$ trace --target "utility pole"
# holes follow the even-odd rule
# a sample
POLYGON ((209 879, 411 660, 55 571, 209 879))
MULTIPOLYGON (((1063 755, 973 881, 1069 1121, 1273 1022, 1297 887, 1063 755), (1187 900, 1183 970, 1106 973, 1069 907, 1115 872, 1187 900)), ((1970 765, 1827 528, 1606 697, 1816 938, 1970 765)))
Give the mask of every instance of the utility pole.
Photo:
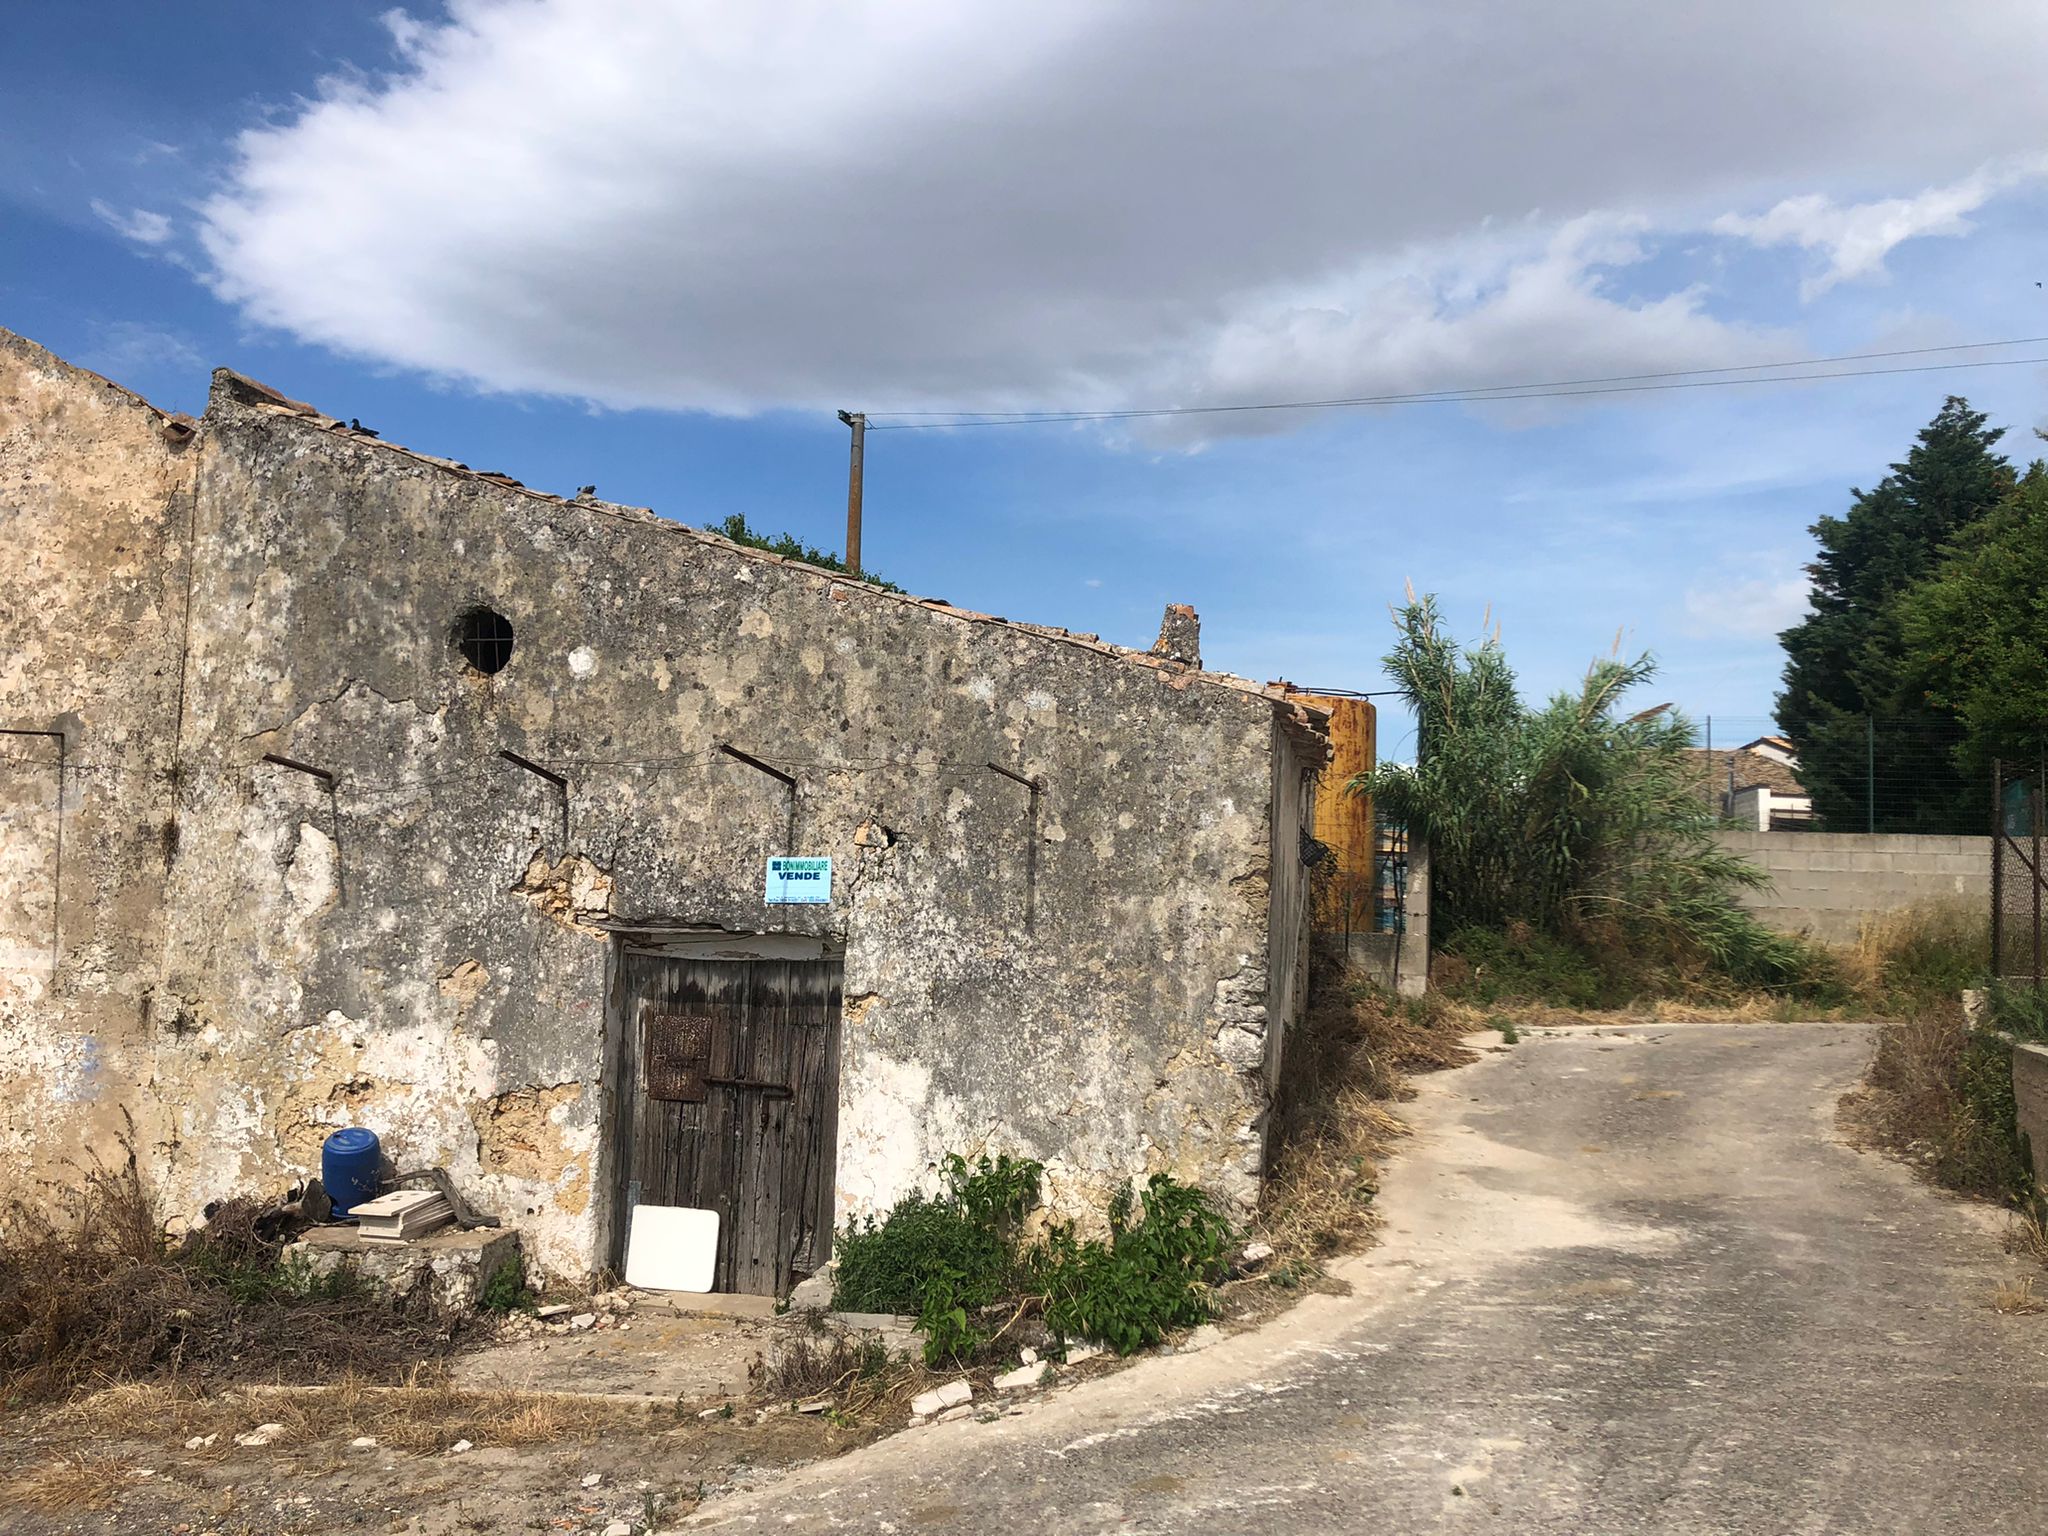
POLYGON ((861 571, 863 472, 864 437, 867 421, 865 413, 840 410, 837 417, 851 429, 847 524, 844 561, 850 572, 857 574, 861 571))

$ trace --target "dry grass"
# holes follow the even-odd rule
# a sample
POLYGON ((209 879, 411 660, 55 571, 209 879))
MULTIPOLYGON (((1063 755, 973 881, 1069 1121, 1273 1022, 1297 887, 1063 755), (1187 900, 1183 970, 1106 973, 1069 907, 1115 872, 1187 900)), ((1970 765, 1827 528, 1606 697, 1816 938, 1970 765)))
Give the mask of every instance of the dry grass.
POLYGON ((133 1480, 135 1468, 119 1458, 90 1451, 78 1451, 0 1477, 0 1503, 56 1515, 106 1509, 133 1480))
POLYGON ((1433 984, 1451 1001, 1479 1013, 1482 1023, 1503 1018, 1520 1026, 1581 1022, 1784 1021, 1849 1018, 1909 1020, 1975 984, 1988 966, 1988 923, 1980 904, 1936 900, 1870 918, 1850 946, 1798 940, 1805 956, 1800 976, 1783 986, 1762 989, 1736 984, 1697 955, 1685 961, 1636 954, 1619 938, 1588 929, 1567 940, 1512 923, 1504 933, 1480 932, 1451 936, 1431 967, 1433 984))
POLYGON ((421 1304, 401 1305, 367 1288, 315 1279, 280 1263, 278 1245, 258 1232, 255 1207, 244 1202, 224 1205, 202 1231, 180 1244, 168 1243, 131 1151, 122 1167, 88 1171, 64 1207, 54 1211, 16 1201, 0 1230, 0 1401, 50 1401, 128 1381, 225 1382, 260 1377, 297 1376, 314 1381, 373 1376, 396 1379, 421 1360, 449 1352, 455 1320, 432 1315, 421 1304))
MULTIPOLYGON (((917 1360, 892 1359, 880 1341, 835 1328, 817 1335, 793 1339, 785 1346, 764 1379, 765 1394, 777 1402, 792 1403, 829 1398, 841 1420, 874 1417, 878 1410, 902 1406, 939 1377, 917 1360)), ((947 1378, 961 1373, 955 1370, 942 1373, 947 1378)))
POLYGON ((1994 1292, 1991 1303, 1995 1310, 2010 1315, 2035 1313, 2048 1308, 2048 1302, 2034 1295, 2032 1277, 2023 1277, 2016 1280, 2000 1282, 1994 1292))
POLYGON ((1979 984, 1990 963, 1988 918, 1982 903, 1947 900, 1925 902, 1864 920, 1855 944, 1831 951, 1840 983, 1860 1005, 1880 1016, 1909 1018, 1931 1005, 1955 1001, 1963 988, 1979 984))
POLYGON ((1268 1272, 1284 1276, 1316 1270, 1322 1261, 1362 1240, 1375 1227, 1379 1161, 1407 1129, 1388 1106, 1413 1095, 1409 1075, 1465 1064, 1476 1058, 1459 1038, 1479 1027, 1471 1014, 1435 999, 1403 1000, 1350 978, 1336 956, 1321 957, 1305 1018, 1288 1043, 1287 1090, 1280 1107, 1279 1151, 1261 1202, 1261 1234, 1277 1250, 1268 1272))
POLYGON ((2014 1212, 2014 1217, 2005 1237, 2005 1246, 2009 1252, 2028 1257, 2048 1268, 2048 1223, 2044 1223, 2042 1209, 2038 1206, 2014 1212))
POLYGON ((2015 1204, 2027 1196, 2032 1181, 2014 1127, 2009 1059, 2003 1043, 1973 1033, 1963 1022, 1959 1001, 1950 999, 1907 1022, 1883 1027, 1862 1089, 1849 1109, 1870 1142, 1926 1166, 1940 1183, 1960 1191, 2015 1204))
POLYGON ((214 1437, 212 1443, 189 1454, 216 1461, 235 1451, 234 1436, 266 1423, 281 1426, 271 1444, 283 1448, 372 1436, 382 1448, 432 1454, 465 1439, 478 1446, 520 1447, 593 1440, 608 1432, 647 1429, 659 1420, 660 1407, 559 1393, 457 1389, 441 1384, 396 1386, 350 1381, 325 1386, 255 1387, 208 1395, 187 1384, 131 1384, 99 1391, 52 1412, 48 1429, 96 1440, 147 1441, 182 1447, 188 1439, 214 1437))

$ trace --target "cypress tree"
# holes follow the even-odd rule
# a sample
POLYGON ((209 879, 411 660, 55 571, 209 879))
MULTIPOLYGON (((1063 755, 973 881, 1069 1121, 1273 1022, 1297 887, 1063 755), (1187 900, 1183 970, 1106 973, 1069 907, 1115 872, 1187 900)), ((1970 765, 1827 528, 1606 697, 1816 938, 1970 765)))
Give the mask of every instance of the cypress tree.
POLYGON ((1799 749, 1802 775, 1825 827, 1847 831, 1960 831, 1983 819, 1981 786, 1963 777, 1952 750, 1964 733, 1953 712, 1934 705, 1910 683, 1917 671, 1907 654, 1902 600, 1906 592, 1934 572, 1949 542, 1988 513, 2013 486, 2012 466, 1993 449, 2004 433, 1960 397, 1951 396, 1889 476, 1871 491, 1854 490, 1846 516, 1823 515, 1811 528, 1821 548, 1808 570, 1813 579, 1809 616, 1780 636, 1788 657, 1776 720, 1799 749), (1878 791, 1874 807, 1868 785, 1874 756, 1878 791))

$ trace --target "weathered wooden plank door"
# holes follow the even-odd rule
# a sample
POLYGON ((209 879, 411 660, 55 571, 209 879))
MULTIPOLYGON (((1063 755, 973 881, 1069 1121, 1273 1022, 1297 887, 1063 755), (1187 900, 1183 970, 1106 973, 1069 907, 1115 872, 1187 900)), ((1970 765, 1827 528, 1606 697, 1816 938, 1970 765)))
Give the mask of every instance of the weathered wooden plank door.
MULTIPOLYGON (((619 987, 621 1063, 619 1109, 621 1196, 624 1202, 716 1209, 721 1217, 715 1286, 719 1291, 781 1295, 794 1273, 819 1267, 829 1255, 843 965, 839 959, 695 958, 627 946, 620 953, 619 987)), ((616 1267, 622 1268, 626 1222, 620 1221, 616 1267)))

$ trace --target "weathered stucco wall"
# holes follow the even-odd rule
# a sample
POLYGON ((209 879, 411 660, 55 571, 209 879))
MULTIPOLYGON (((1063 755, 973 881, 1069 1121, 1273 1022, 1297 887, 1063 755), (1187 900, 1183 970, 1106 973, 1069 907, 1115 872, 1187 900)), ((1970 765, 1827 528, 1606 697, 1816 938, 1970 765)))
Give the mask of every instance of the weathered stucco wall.
POLYGON ((1273 809, 1271 820, 1268 983, 1263 1034, 1265 1079, 1269 1094, 1276 1091, 1284 1065, 1287 1035, 1306 1007, 1311 919, 1310 870, 1305 861, 1318 786, 1316 771, 1295 748, 1285 728, 1275 722, 1272 747, 1273 809))
POLYGON ((0 1184, 75 1183, 78 1165, 118 1157, 124 1109, 137 1111, 147 1152, 152 1039, 144 1014, 160 956, 160 893, 166 865, 194 449, 188 425, 0 330, 0 730, 0 916, 0 1184))
MULTIPOLYGON (((986 1146, 1044 1157, 1056 1203, 1089 1205, 1114 1178, 1167 1168, 1245 1202, 1259 1176, 1268 1028, 1300 986, 1289 933, 1268 951, 1268 897, 1295 889, 1301 764, 1276 749, 1274 702, 1242 685, 883 593, 625 509, 546 498, 351 435, 222 375, 197 444, 165 464, 198 461, 183 715, 146 750, 177 753, 175 821, 122 791, 94 801, 90 814, 147 831, 119 862, 166 885, 135 969, 124 1027, 149 1051, 155 1164, 176 1207, 305 1169, 333 1126, 371 1124, 407 1165, 437 1163, 532 1236, 545 1265, 573 1273, 600 1259, 606 1200, 604 1011, 610 929, 696 925, 842 938, 847 962, 837 1194, 841 1214, 876 1208, 927 1179, 943 1153, 986 1146), (763 860, 784 852, 832 855, 837 879, 830 907, 765 907, 763 860), (466 667, 451 644, 458 615, 484 603, 517 626, 511 664, 492 678, 466 667), (727 745, 796 777, 796 791, 719 749, 727 745), (567 780, 567 791, 501 755, 509 752, 567 780)), ((47 677, 45 712, 64 708, 99 660, 81 654, 47 677)), ((139 759, 127 746, 95 739, 85 755, 139 759)), ((52 1038, 39 1013, 21 1038, 52 1038)))

